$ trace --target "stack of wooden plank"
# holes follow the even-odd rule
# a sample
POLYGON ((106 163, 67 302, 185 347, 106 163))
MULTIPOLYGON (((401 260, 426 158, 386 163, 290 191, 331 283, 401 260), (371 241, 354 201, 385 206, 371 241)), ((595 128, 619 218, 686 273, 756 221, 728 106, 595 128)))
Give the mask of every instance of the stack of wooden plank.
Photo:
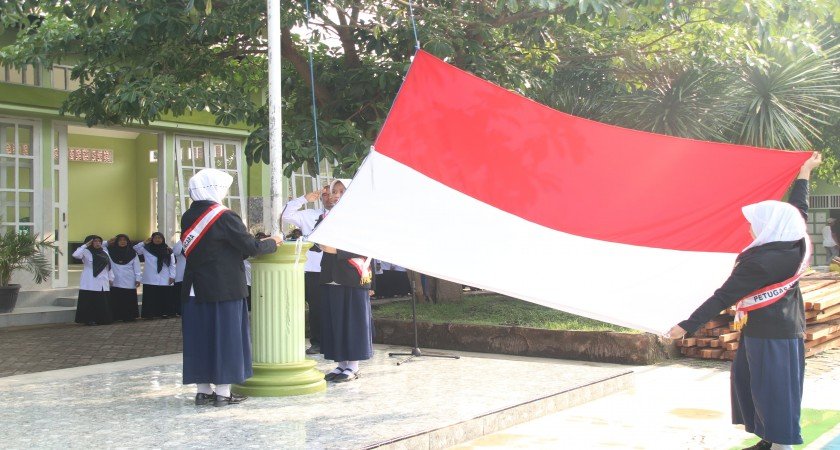
MULTIPOLYGON (((805 338, 806 358, 829 349, 840 347, 840 278, 837 273, 813 273, 803 277, 799 282, 805 304, 806 329, 805 338)), ((732 360, 738 347, 740 335, 740 331, 735 331, 733 323, 734 309, 731 308, 707 323, 690 338, 686 338, 677 342, 682 354, 689 357, 732 360)))

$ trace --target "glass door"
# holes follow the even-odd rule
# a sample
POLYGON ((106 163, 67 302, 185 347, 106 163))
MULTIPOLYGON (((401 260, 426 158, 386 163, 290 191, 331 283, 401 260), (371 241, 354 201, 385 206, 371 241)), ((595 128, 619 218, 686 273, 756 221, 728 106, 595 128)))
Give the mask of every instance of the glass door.
POLYGON ((52 202, 53 224, 53 239, 59 251, 53 252, 54 270, 52 283, 54 288, 68 287, 68 245, 67 232, 68 226, 67 219, 68 197, 68 150, 67 125, 55 125, 53 136, 55 147, 52 153, 52 181, 53 191, 52 202))

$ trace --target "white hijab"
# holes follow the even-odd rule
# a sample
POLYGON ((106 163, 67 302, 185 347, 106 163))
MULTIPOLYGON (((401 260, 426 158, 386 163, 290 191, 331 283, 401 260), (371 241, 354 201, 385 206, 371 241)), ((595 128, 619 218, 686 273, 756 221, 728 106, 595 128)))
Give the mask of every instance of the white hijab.
POLYGON ((233 177, 225 172, 217 169, 208 168, 200 171, 193 176, 189 181, 189 190, 190 196, 194 201, 209 200, 218 203, 222 203, 233 181, 233 177))
POLYGON ((332 181, 329 186, 329 191, 331 196, 335 185, 340 182, 345 187, 345 191, 348 189, 352 181, 352 179, 339 179, 337 178, 332 181))
POLYGON ((797 241, 808 237, 806 224, 799 210, 789 203, 772 200, 768 200, 743 207, 742 212, 751 225, 756 239, 748 246, 744 250, 771 242, 784 241, 797 241))

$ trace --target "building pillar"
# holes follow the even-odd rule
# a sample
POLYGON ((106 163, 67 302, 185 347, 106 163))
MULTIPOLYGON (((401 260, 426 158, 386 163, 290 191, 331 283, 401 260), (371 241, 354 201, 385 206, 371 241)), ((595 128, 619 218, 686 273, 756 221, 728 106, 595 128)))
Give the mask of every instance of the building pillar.
POLYGON ((176 217, 175 206, 175 200, 177 197, 175 190, 175 161, 176 161, 174 136, 170 133, 162 133, 157 134, 158 140, 158 182, 157 215, 158 230, 164 235, 167 240, 171 239, 174 235, 175 231, 180 227, 180 218, 176 217))

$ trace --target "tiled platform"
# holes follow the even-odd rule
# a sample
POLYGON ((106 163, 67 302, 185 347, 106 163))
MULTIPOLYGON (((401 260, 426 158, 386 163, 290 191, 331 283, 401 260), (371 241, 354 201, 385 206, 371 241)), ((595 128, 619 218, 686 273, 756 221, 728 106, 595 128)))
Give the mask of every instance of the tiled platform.
MULTIPOLYGON (((330 385, 325 393, 299 397, 251 399, 244 404, 222 408, 196 407, 193 403, 194 387, 181 385, 180 354, 0 378, 0 389, 4 394, 4 406, 0 410, 0 432, 3 448, 206 448, 217 447, 244 448, 443 448, 631 387, 634 381, 630 366, 460 353, 461 360, 423 359, 398 366, 386 355, 390 348, 377 345, 375 358, 362 364, 362 379, 345 384, 330 385)), ((333 363, 319 361, 319 369, 330 370, 333 363)))

